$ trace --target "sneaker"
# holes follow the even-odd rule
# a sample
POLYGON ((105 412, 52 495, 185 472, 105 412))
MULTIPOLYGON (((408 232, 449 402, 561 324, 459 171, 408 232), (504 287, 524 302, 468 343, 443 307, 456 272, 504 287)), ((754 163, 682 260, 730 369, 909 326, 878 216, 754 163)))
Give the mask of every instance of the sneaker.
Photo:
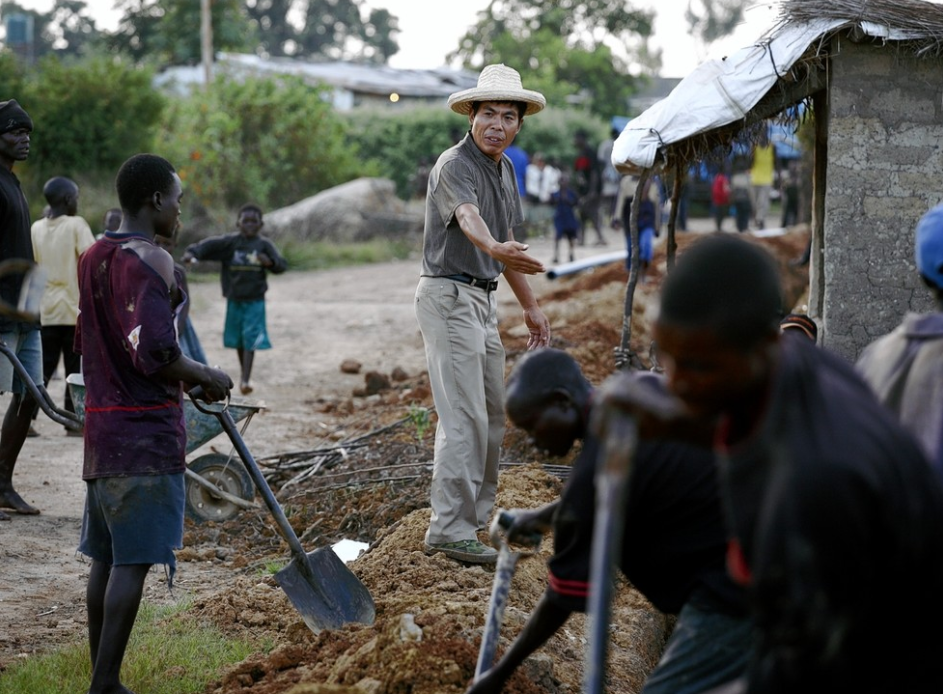
POLYGON ((424 543, 424 551, 428 556, 438 552, 445 554, 449 558, 462 562, 477 564, 486 564, 497 563, 497 551, 493 548, 482 543, 476 539, 437 544, 424 543))

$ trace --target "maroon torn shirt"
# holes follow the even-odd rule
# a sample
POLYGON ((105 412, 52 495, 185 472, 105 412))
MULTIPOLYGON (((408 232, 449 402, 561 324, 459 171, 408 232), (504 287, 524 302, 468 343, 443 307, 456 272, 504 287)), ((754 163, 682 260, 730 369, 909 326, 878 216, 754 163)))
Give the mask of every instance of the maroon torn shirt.
POLYGON ((86 391, 83 479, 179 473, 185 472, 186 435, 180 382, 167 380, 158 375, 159 370, 176 360, 181 355, 176 336, 169 288, 159 273, 123 245, 132 236, 113 234, 100 239, 82 255, 79 262, 80 312, 76 327, 74 349, 81 354, 86 391))

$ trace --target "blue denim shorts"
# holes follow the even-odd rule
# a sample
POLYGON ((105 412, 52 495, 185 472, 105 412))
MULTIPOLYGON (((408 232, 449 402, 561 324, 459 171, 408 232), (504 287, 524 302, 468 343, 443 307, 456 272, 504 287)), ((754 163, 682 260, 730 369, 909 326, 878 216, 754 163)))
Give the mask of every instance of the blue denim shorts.
POLYGON ((265 301, 240 301, 228 300, 224 329, 224 347, 251 351, 269 349, 271 348, 266 326, 266 320, 265 301))
POLYGON ((109 565, 166 564, 171 581, 176 569, 174 550, 182 548, 184 517, 185 491, 184 473, 161 475, 100 478, 86 481, 87 491, 79 551, 92 559, 109 565))
MULTIPOLYGON (((37 385, 43 385, 41 330, 35 329, 23 333, 15 332, 8 332, 0 333, 0 338, 14 353, 23 366, 33 383, 37 385)), ((26 393, 27 389, 21 378, 15 372, 12 364, 6 355, 0 354, 0 392, 10 392, 18 394, 26 393)))

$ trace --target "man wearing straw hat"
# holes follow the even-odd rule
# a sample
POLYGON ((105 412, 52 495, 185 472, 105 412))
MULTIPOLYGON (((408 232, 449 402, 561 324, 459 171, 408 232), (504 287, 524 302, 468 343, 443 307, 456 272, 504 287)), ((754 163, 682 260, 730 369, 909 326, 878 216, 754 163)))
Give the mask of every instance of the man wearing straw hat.
POLYGON ((498 331, 496 316, 498 276, 502 274, 521 306, 529 333, 528 350, 550 344, 550 327, 529 286, 525 275, 546 271, 542 263, 526 253, 528 246, 514 240, 513 228, 524 221, 515 172, 505 152, 520 131, 524 117, 542 111, 547 101, 540 93, 523 88, 519 72, 502 64, 485 66, 476 87, 452 94, 447 101, 452 110, 468 117, 469 131, 459 143, 442 153, 431 172, 427 191, 421 278, 416 293, 416 314, 424 342, 431 385, 438 418, 431 497, 431 522, 424 541, 426 553, 440 552, 453 559, 471 563, 495 563, 497 552, 477 539, 477 530, 486 526, 493 507, 497 484, 500 447, 505 432, 504 395, 505 352, 498 331))

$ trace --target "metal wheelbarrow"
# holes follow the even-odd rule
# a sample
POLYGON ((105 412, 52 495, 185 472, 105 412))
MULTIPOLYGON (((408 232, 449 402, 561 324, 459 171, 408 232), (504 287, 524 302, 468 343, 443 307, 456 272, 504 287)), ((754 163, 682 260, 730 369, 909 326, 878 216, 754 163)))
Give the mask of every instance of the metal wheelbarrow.
MULTIPOLYGON (((197 522, 212 520, 222 521, 230 518, 244 508, 259 509, 253 501, 254 491, 251 479, 239 460, 215 453, 198 457, 187 465, 186 514, 197 522)), ((9 360, 18 377, 40 408, 49 418, 73 431, 82 431, 84 420, 85 386, 80 374, 69 375, 67 382, 76 412, 70 412, 57 406, 42 383, 35 383, 12 349, 0 339, 0 353, 9 360)), ((27 323, 38 323, 40 304, 46 282, 46 274, 42 267, 27 259, 8 259, 0 262, 0 277, 11 275, 22 277, 17 306, 0 299, 0 315, 27 323)), ((188 454, 222 432, 222 428, 214 417, 201 413, 187 401, 185 407, 188 454)), ((241 401, 232 404, 231 411, 237 420, 246 420, 246 427, 252 415, 265 407, 241 401)))
MULTIPOLYGON (((201 455, 187 463, 186 478, 186 514, 195 522, 200 523, 211 520, 220 522, 232 518, 242 509, 260 509, 253 501, 255 490, 251 477, 241 461, 231 453, 227 455, 212 453, 201 455)), ((223 432, 223 428, 216 417, 198 409, 191 400, 185 398, 183 403, 187 437, 186 453, 189 454, 223 432)), ((85 384, 82 374, 70 374, 66 380, 80 422, 84 421, 85 399, 85 384)), ((264 405, 251 403, 240 399, 229 402, 229 410, 236 421, 245 420, 243 431, 256 413, 264 409, 264 405)))

